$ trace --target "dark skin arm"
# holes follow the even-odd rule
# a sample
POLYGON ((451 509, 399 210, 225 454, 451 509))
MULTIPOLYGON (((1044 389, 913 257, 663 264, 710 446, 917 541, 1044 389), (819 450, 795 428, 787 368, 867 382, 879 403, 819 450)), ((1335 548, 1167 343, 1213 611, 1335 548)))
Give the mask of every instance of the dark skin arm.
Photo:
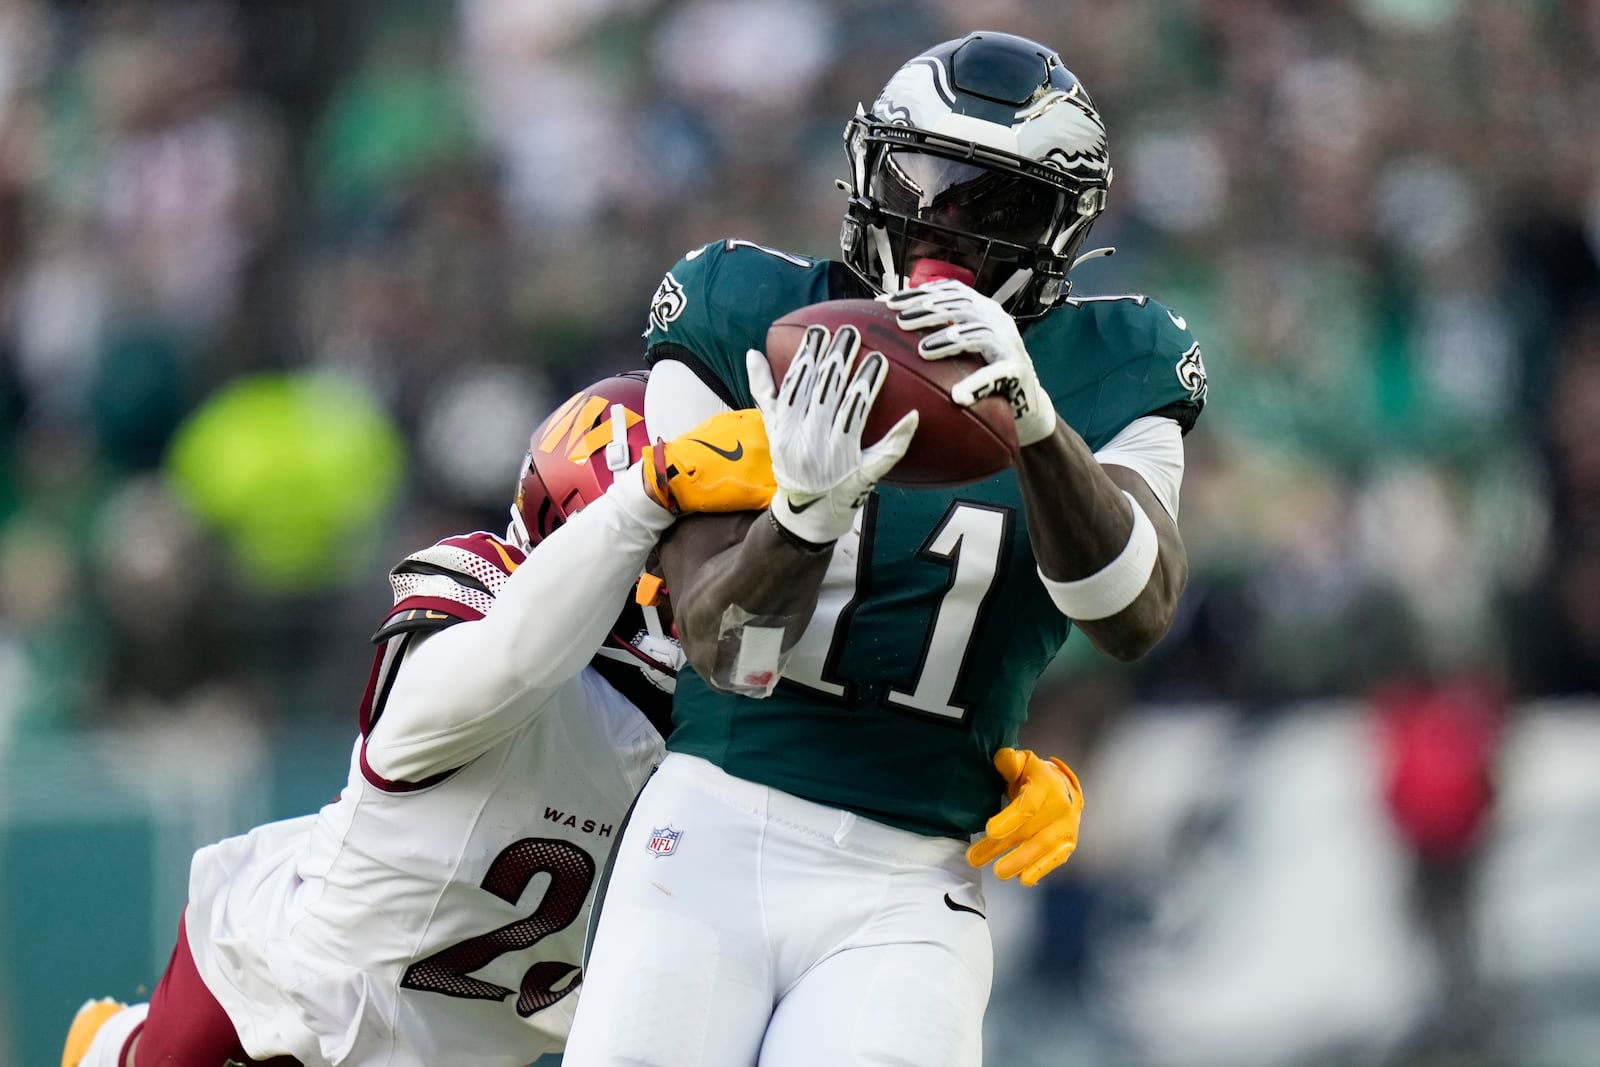
MULTIPOLYGON (((1155 527, 1160 552, 1148 584, 1131 605, 1105 619, 1075 622, 1097 648, 1120 661, 1132 661, 1147 653, 1168 632, 1189 573, 1186 551, 1175 523, 1141 476, 1125 467, 1100 464, 1080 436, 1062 421, 1052 437, 1022 450, 1017 463, 1030 539, 1042 572, 1057 580, 1078 580, 1097 572, 1121 553, 1133 528, 1124 489, 1137 499, 1155 527)), ((662 541, 661 557, 681 640, 690 664, 706 678, 712 673, 723 612, 732 603, 751 613, 788 617, 783 647, 787 650, 799 639, 814 610, 830 554, 801 552, 775 532, 762 515, 698 515, 679 520, 662 541)))
POLYGON ((682 647, 691 666, 706 680, 712 679, 717 653, 717 640, 725 610, 732 604, 751 614, 787 618, 782 646, 786 651, 798 641, 813 613, 832 551, 806 552, 794 546, 774 529, 765 512, 731 514, 706 514, 683 517, 671 528, 660 544, 660 558, 682 647))
MULTIPOLYGON (((1130 606, 1104 619, 1074 622, 1099 650, 1125 663, 1145 655, 1168 632, 1188 576, 1187 554, 1176 525, 1140 474, 1126 468, 1100 464, 1080 436, 1062 421, 1052 437, 1021 450, 1017 464, 1030 539, 1042 572, 1055 580, 1078 580, 1097 572, 1121 553, 1131 533, 1132 521, 1123 489, 1137 499, 1156 530, 1159 554, 1149 582, 1130 606)), ((761 515, 696 515, 679 520, 662 541, 661 558, 683 647, 691 665, 706 678, 712 673, 723 612, 732 603, 751 613, 789 618, 783 645, 786 650, 798 641, 814 610, 830 554, 801 552, 780 536, 761 515)))
POLYGON ((1168 631, 1188 575, 1187 554, 1176 525, 1141 475, 1127 468, 1099 463, 1083 439, 1062 420, 1051 437, 1022 449, 1016 466, 1021 485, 1029 537, 1042 573, 1055 580, 1070 581, 1089 577, 1118 557, 1127 543, 1134 523, 1123 490, 1131 494, 1149 517, 1157 535, 1159 554, 1148 584, 1130 605, 1113 615, 1096 620, 1074 622, 1099 650, 1125 663, 1148 653, 1168 631))

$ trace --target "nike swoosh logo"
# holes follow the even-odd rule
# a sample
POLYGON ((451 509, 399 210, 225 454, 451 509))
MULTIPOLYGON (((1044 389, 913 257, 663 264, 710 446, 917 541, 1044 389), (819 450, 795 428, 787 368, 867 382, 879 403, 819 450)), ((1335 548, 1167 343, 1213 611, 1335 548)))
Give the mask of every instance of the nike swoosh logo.
POLYGON ((798 514, 808 509, 820 500, 822 497, 815 497, 802 504, 795 504, 790 497, 789 504, 789 508, 792 513, 798 514))
POLYGON ((1176 327, 1182 330, 1187 330, 1187 325, 1186 321, 1183 316, 1179 315, 1168 309, 1167 314, 1176 327))
POLYGON ((731 451, 723 449, 703 439, 690 439, 704 446, 715 453, 730 461, 737 461, 745 454, 742 442, 738 442, 735 449, 731 451))
POLYGON ((978 916, 986 920, 985 914, 974 907, 958 903, 952 899, 949 893, 944 894, 944 902, 949 909, 953 911, 960 911, 969 912, 978 916))

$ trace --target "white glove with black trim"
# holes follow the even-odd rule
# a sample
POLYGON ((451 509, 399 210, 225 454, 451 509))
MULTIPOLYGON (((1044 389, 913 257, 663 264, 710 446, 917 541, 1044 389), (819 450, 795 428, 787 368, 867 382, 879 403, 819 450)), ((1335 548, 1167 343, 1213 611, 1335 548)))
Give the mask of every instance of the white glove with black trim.
POLYGON ((870 353, 856 365, 861 336, 852 326, 841 327, 833 337, 825 328, 810 326, 780 386, 775 386, 764 354, 754 349, 747 351, 747 372, 752 394, 766 426, 777 489, 769 510, 780 529, 819 549, 850 531, 856 514, 879 479, 903 457, 918 423, 917 412, 908 412, 877 442, 864 450, 860 441, 869 411, 881 387, 888 364, 880 353, 870 353))
POLYGON ((968 352, 984 359, 986 366, 954 384, 951 390, 952 399, 963 407, 997 393, 1010 399, 1020 445, 1028 446, 1053 435, 1058 417, 1049 396, 1042 387, 1015 321, 999 304, 960 281, 946 279, 880 297, 890 309, 898 312, 897 325, 909 331, 932 330, 919 341, 918 350, 925 359, 941 359, 968 352))

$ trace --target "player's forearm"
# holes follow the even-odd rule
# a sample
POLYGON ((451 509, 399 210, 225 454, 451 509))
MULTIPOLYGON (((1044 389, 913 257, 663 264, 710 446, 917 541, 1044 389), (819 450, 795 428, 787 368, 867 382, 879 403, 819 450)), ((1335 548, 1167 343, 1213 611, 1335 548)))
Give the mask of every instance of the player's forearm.
POLYGON ((636 473, 629 472, 607 493, 542 541, 502 587, 490 612, 480 621, 459 623, 427 638, 408 651, 368 747, 368 760, 379 774, 397 780, 416 780, 466 762, 518 728, 539 703, 517 699, 532 691, 554 692, 587 664, 604 638, 670 516, 643 496, 636 473))
POLYGON ((1157 551, 1146 581, 1130 601, 1107 616, 1088 618, 1098 611, 1074 613, 1063 608, 1096 647, 1119 660, 1134 660, 1152 649, 1169 628, 1187 575, 1186 555, 1173 523, 1138 475, 1125 470, 1121 479, 1098 461, 1082 438, 1063 421, 1052 436, 1021 450, 1017 464, 1029 534, 1041 576, 1062 584, 1091 581, 1121 560, 1130 547, 1139 548, 1133 507, 1140 507, 1153 530, 1157 551))
POLYGON ((1041 571, 1049 577, 1063 581, 1080 580, 1098 571, 1118 555, 1127 542, 1133 523, 1126 499, 1079 435, 1061 420, 1052 436, 1020 450, 1016 466, 1023 495, 1030 541, 1041 571))
POLYGON ((726 650, 726 641, 738 639, 738 629, 744 625, 783 629, 781 648, 786 651, 798 641, 814 610, 831 553, 802 551, 779 534, 764 512, 752 516, 697 516, 681 523, 662 544, 662 563, 673 598, 674 617, 687 660, 701 676, 716 685, 719 648, 726 650))
POLYGON ((606 636, 662 533, 671 525, 674 517, 647 498, 636 468, 620 474, 610 489, 538 544, 504 586, 488 616, 475 625, 476 640, 495 655, 488 665, 478 661, 475 668, 520 691, 558 686, 574 675, 590 660, 606 636))

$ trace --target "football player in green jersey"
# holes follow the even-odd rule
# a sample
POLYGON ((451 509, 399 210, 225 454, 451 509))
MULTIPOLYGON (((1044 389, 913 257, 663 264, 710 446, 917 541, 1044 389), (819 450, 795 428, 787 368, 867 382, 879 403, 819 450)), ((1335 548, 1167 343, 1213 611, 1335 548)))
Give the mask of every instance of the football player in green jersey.
MULTIPOLYGON (((814 259, 731 239, 694 250, 667 273, 650 310, 646 419, 653 434, 672 434, 722 407, 760 406, 771 431, 792 388, 775 386, 759 352, 769 324, 791 310, 828 299, 879 295, 930 359, 972 353, 985 365, 951 390, 957 404, 1000 392, 1010 399, 1021 448, 1014 469, 959 489, 916 489, 808 479, 774 468, 779 490, 766 513, 681 521, 661 550, 684 648, 697 673, 679 678, 668 755, 641 795, 617 854, 566 1062, 570 1065, 978 1064, 992 961, 976 862, 1031 883, 1072 853, 1083 796, 1064 765, 1013 749, 1035 683, 1076 624, 1097 647, 1123 661, 1143 655, 1167 632, 1188 571, 1176 524, 1185 435, 1202 409, 1207 387, 1199 350, 1182 316, 1143 296, 1079 296, 1066 281, 1112 182, 1104 126, 1085 89, 1050 48, 1009 34, 973 33, 911 59, 845 128, 850 169, 842 261, 814 259)), ((850 359, 858 339, 843 329, 836 338, 810 337, 802 350, 850 359)))

